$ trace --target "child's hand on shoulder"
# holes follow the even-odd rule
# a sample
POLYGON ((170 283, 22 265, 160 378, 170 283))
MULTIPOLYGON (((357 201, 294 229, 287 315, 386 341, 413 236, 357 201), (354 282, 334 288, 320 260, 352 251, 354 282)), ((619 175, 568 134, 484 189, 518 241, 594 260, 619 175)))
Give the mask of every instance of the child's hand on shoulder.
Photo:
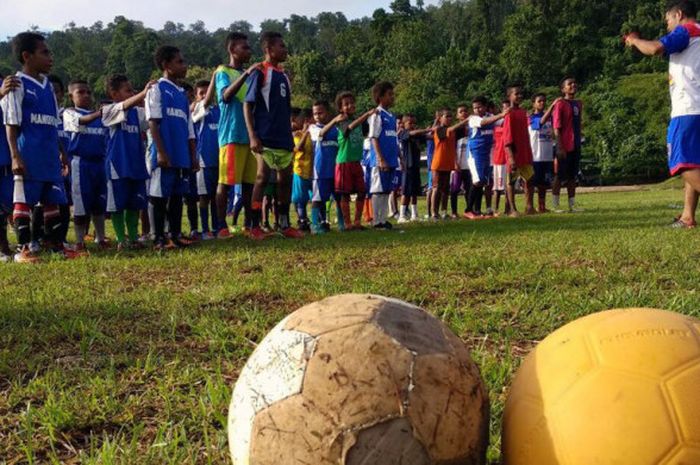
POLYGON ((2 82, 2 86, 0 88, 0 98, 4 97, 8 94, 13 90, 20 87, 21 83, 20 79, 14 75, 6 76, 2 82))
POLYGON ((263 63, 261 62, 257 62, 259 63, 255 63, 248 68, 245 72, 247 75, 251 75, 253 72, 258 71, 262 71, 263 69, 263 63))

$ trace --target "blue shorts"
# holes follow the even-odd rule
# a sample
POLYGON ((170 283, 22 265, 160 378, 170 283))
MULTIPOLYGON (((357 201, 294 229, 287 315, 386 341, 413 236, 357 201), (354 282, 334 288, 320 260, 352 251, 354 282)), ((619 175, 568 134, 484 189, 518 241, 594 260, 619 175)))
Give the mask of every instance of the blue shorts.
POLYGON ((293 176, 292 195, 291 202, 294 204, 306 204, 310 201, 312 194, 312 181, 309 179, 305 179, 295 173, 293 176))
POLYGON ((370 190, 371 184, 371 167, 363 165, 364 178, 365 186, 365 191, 367 195, 371 194, 370 190))
POLYGON ((489 183, 492 173, 492 168, 490 162, 490 155, 482 156, 476 155, 470 152, 470 155, 468 159, 469 170, 471 174, 472 182, 474 184, 480 183, 485 185, 489 183))
POLYGON ((312 198, 312 202, 328 202, 331 198, 334 192, 334 178, 328 178, 326 179, 314 179, 312 185, 313 183, 312 191, 313 189, 312 198))
POLYGON ((149 192, 149 196, 156 198, 168 198, 172 196, 181 196, 188 195, 190 191, 189 182, 191 172, 189 169, 177 168, 165 168, 157 167, 152 171, 149 192))
POLYGON ((396 173, 396 168, 391 168, 385 171, 380 170, 378 167, 372 167, 370 175, 370 187, 369 192, 372 194, 389 194, 395 189, 396 173))
POLYGON ((196 194, 200 196, 215 196, 218 184, 219 170, 218 166, 213 167, 208 167, 200 168, 195 177, 196 179, 196 194))
POLYGON ((0 213, 4 213, 9 214, 13 208, 13 184, 14 186, 13 176, 10 165, 0 167, 0 213))
POLYGON ((392 191, 396 191, 400 189, 402 184, 402 171, 398 169, 394 170, 394 175, 392 179, 392 191))
POLYGON ((687 169, 695 169, 700 168, 700 115, 691 115, 671 118, 667 135, 668 159, 668 165, 672 176, 678 174, 687 169))
POLYGON ((71 196, 74 208, 74 216, 79 217, 90 215, 100 215, 104 214, 106 210, 107 194, 107 181, 105 165, 103 160, 89 160, 78 157, 73 157, 71 164, 71 177, 72 181, 71 190, 71 196))
POLYGON ((553 174, 553 161, 543 161, 539 162, 533 162, 534 176, 530 181, 532 185, 539 187, 550 187, 552 184, 554 175, 553 174))
POLYGON ((29 180, 25 180, 23 176, 14 176, 13 203, 25 204, 31 207, 33 207, 40 203, 45 206, 50 205, 67 205, 67 199, 62 180, 58 182, 29 180))
POLYGON ((145 210, 148 206, 146 191, 146 180, 124 179, 107 180, 107 211, 111 213, 121 212, 125 210, 133 210, 131 211, 145 210))

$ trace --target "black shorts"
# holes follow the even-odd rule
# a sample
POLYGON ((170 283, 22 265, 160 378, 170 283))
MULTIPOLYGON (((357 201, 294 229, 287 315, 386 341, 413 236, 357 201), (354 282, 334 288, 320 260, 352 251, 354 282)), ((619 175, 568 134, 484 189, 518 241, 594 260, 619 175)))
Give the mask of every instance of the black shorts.
POLYGON ((575 181, 580 170, 581 154, 580 147, 571 152, 567 152, 566 157, 558 157, 558 163, 557 176, 561 182, 575 181))
POLYGON ((402 176, 401 185, 402 195, 409 197, 410 196, 417 196, 422 195, 422 184, 421 179, 420 168, 416 167, 417 168, 409 168, 402 171, 402 176))
POLYGON ((538 187, 550 187, 552 183, 553 175, 553 167, 554 163, 551 161, 544 161, 540 162, 533 162, 534 175, 531 180, 531 184, 538 187))

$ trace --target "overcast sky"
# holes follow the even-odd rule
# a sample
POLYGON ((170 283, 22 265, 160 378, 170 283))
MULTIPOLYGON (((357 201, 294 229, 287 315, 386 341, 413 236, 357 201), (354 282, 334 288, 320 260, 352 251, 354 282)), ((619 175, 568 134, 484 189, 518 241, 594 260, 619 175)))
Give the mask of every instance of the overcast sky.
MULTIPOLYGON (((183 1, 149 0, 116 0, 106 1, 84 0, 21 0, 12 2, 8 1, 7 8, 2 8, 0 14, 0 40, 36 25, 43 31, 60 29, 71 21, 80 26, 88 26, 98 21, 102 21, 106 24, 116 16, 122 15, 130 19, 139 20, 149 27, 160 28, 167 20, 188 25, 198 20, 204 21, 210 30, 226 26, 237 20, 245 20, 251 23, 256 29, 261 21, 268 18, 281 19, 293 14, 313 16, 323 11, 341 11, 349 18, 354 18, 371 15, 374 10, 381 7, 388 9, 391 0, 363 0, 359 1, 337 0, 314 1, 306 0, 205 0, 183 1)), ((425 4, 437 4, 439 0, 426 0, 425 4)))

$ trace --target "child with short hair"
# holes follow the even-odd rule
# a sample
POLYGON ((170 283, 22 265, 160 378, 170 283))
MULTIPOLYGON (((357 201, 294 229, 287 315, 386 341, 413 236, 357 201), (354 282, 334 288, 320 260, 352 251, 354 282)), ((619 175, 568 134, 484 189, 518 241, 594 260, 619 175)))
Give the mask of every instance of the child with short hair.
POLYGON ((308 232, 310 231, 310 225, 307 213, 307 205, 311 199, 312 195, 312 186, 314 151, 313 144, 310 137, 308 129, 313 123, 313 114, 311 109, 306 109, 292 108, 292 126, 295 144, 294 155, 292 196, 292 202, 295 206, 298 218, 298 230, 308 232))
MULTIPOLYGON (((435 152, 432 162, 431 169, 433 172, 433 177, 436 182, 436 190, 433 196, 433 203, 432 208, 433 216, 433 220, 437 220, 441 217, 436 214, 439 210, 442 203, 444 209, 446 207, 445 202, 449 195, 450 183, 450 175, 452 171, 459 170, 456 161, 457 140, 463 137, 465 133, 464 127, 469 123, 468 119, 462 120, 452 126, 452 113, 447 107, 440 110, 440 117, 438 121, 438 126, 434 131, 435 152)), ((447 218, 447 211, 442 214, 443 219, 447 218)))
POLYGON ((531 180, 534 174, 532 149, 530 143, 528 128, 529 126, 527 112, 520 107, 523 100, 523 88, 519 85, 511 85, 507 90, 507 95, 511 106, 509 114, 504 118, 503 133, 503 140, 508 160, 508 174, 506 191, 510 207, 510 216, 519 216, 515 201, 515 183, 520 178, 525 182, 526 203, 526 214, 533 214, 532 196, 530 192, 532 189, 531 180))
MULTIPOLYGON (((508 169, 507 167, 508 161, 503 138, 503 119, 502 119, 493 124, 493 136, 494 142, 493 146, 492 159, 493 174, 492 177, 492 189, 496 196, 494 217, 499 215, 501 196, 505 197, 505 214, 510 214, 510 205, 506 193, 507 175, 508 169)), ((506 111, 510 106, 510 102, 504 99, 501 103, 501 110, 506 111)))
POLYGON ((219 154, 218 131, 220 112, 219 106, 206 105, 206 95, 210 81, 200 80, 195 85, 195 98, 196 102, 192 116, 197 143, 196 150, 199 161, 200 169, 196 174, 196 192, 199 198, 199 214, 202 226, 202 240, 210 240, 215 238, 214 234, 219 226, 219 221, 216 203, 216 196, 219 172, 219 154), (209 224, 209 214, 211 210, 211 230, 209 224))
MULTIPOLYGON (((336 159, 338 154, 338 130, 334 124, 328 124, 331 120, 329 110, 329 102, 320 99, 313 104, 312 109, 315 124, 309 127, 308 131, 314 147, 312 213, 311 230, 313 234, 322 234, 330 231, 330 224, 327 217, 327 204, 334 193, 334 183, 336 159)), ((339 222, 339 228, 343 231, 344 225, 339 222)))
POLYGON ((244 112, 251 150, 256 156, 258 164, 257 175, 252 198, 252 228, 249 236, 255 240, 263 240, 266 236, 260 226, 262 215, 262 202, 265 186, 272 169, 278 172, 277 205, 281 234, 288 238, 301 238, 304 234, 291 226, 289 217, 294 143, 291 125, 291 87, 290 80, 281 67, 288 57, 288 51, 282 35, 276 32, 262 32, 261 43, 265 56, 262 68, 253 71, 247 82, 248 90, 245 99, 244 112))
POLYGON ((154 85, 154 81, 149 82, 137 95, 127 77, 123 75, 113 75, 106 80, 106 92, 113 102, 104 106, 101 111, 102 124, 108 128, 105 165, 107 173, 107 211, 110 215, 116 238, 118 250, 124 250, 128 247, 138 249, 143 247, 139 241, 138 225, 140 212, 148 208, 146 182, 149 177, 147 169, 142 136, 148 127, 143 108, 138 106, 143 103, 149 88, 154 85))
MULTIPOLYGON (((551 115, 556 101, 545 112, 546 104, 546 95, 542 93, 538 93, 532 97, 532 112, 529 118, 529 131, 530 139, 533 155, 533 160, 534 176, 532 180, 533 189, 529 192, 534 197, 534 188, 536 188, 538 193, 538 213, 547 213, 546 204, 546 195, 547 189, 551 186, 553 175, 553 158, 554 154, 553 139, 553 127, 551 121, 551 115)), ((534 198, 529 201, 534 204, 534 198)))
POLYGON ((472 115, 468 118, 469 134, 469 166, 472 179, 472 187, 470 194, 465 217, 469 219, 479 219, 483 217, 481 210, 481 204, 484 193, 484 188, 488 185, 491 175, 491 155, 493 144, 493 138, 494 124, 508 114, 509 108, 499 114, 487 116, 488 104, 487 98, 479 96, 472 101, 472 115))
POLYGON ((425 140, 426 135, 431 132, 433 128, 423 129, 418 129, 415 115, 408 113, 403 116, 402 122, 402 126, 398 134, 398 138, 400 142, 401 153, 401 163, 403 166, 401 188, 402 194, 400 215, 398 222, 405 223, 418 220, 417 200, 422 191, 422 186, 420 168, 420 163, 421 151, 420 146, 421 142, 425 140))
MULTIPOLYGON (((468 161, 468 130, 460 131, 460 136, 457 140, 456 165, 459 169, 452 172, 450 182, 450 199, 452 218, 458 218, 458 200, 460 192, 464 192, 465 205, 465 209, 462 213, 463 215, 467 213, 466 203, 468 203, 469 193, 472 184, 468 161)), ((457 108, 457 119, 461 122, 468 120, 470 113, 468 106, 465 104, 460 104, 457 108)))
POLYGON ((335 103, 339 113, 321 132, 329 131, 332 126, 337 127, 338 150, 335 168, 335 189, 340 212, 338 220, 338 225, 343 225, 349 230, 358 230, 363 229, 361 222, 364 206, 366 193, 362 163, 364 138, 363 131, 363 126, 368 119, 377 110, 371 109, 355 119, 356 107, 355 96, 349 91, 338 93, 335 103), (352 194, 356 195, 355 215, 353 220, 350 213, 350 202, 352 194))
POLYGON ((372 196, 373 228, 389 230, 393 227, 388 220, 389 196, 394 187, 393 182, 396 169, 399 163, 399 148, 397 136, 397 124, 395 116, 389 112, 395 101, 394 86, 389 82, 383 81, 374 85, 372 89, 372 95, 375 102, 378 106, 375 112, 369 119, 370 158, 369 162, 370 172, 370 188, 369 192, 372 196))
POLYGON ((557 173, 552 190, 552 204, 555 212, 561 212, 560 205, 560 191, 562 183, 567 187, 569 212, 577 212, 575 205, 576 185, 581 159, 582 133, 582 118, 583 106, 581 101, 576 99, 578 86, 574 77, 566 77, 560 82, 560 87, 563 98, 556 101, 554 106, 552 118, 557 147, 557 173))
POLYGON ((62 234, 62 219, 59 208, 67 203, 62 176, 67 170, 67 158, 58 137, 58 105, 51 85, 46 75, 51 69, 54 61, 43 35, 31 32, 17 34, 13 40, 13 52, 23 68, 17 75, 20 81, 20 87, 13 89, 0 102, 3 111, 14 179, 13 201, 14 205, 13 215, 19 247, 14 261, 25 263, 35 263, 40 259, 28 248, 32 238, 31 229, 31 208, 40 203, 44 206, 44 226, 51 250, 65 258, 75 258, 76 254, 64 246, 62 234))
MULTIPOLYGON (((13 203, 13 192, 14 184, 12 170, 12 160, 7 139, 7 135, 4 126, 0 132, 0 262, 4 263, 12 261, 12 254, 8 239, 7 231, 8 221, 12 213, 13 203)), ((2 82, 0 89, 0 99, 4 98, 10 91, 20 87, 20 80, 15 76, 4 77, 0 75, 2 82)), ((4 124, 3 112, 0 105, 0 123, 4 124)))
POLYGON ((65 110, 63 114, 64 129, 69 136, 67 153, 71 161, 71 192, 73 207, 76 242, 76 252, 87 253, 84 241, 91 217, 95 229, 97 245, 103 249, 109 248, 105 235, 105 217, 107 197, 107 180, 105 166, 106 136, 107 132, 101 121, 101 111, 92 109, 93 102, 91 89, 85 80, 74 80, 69 83, 68 89, 71 100, 74 106, 65 110))
POLYGON ((229 193, 234 186, 240 185, 242 206, 245 216, 244 229, 251 229, 251 206, 253 187, 256 181, 258 163, 255 156, 251 151, 249 138, 244 115, 244 104, 248 89, 247 81, 253 72, 262 66, 258 62, 244 70, 244 65, 250 61, 252 51, 246 35, 234 31, 227 36, 226 45, 229 56, 229 63, 218 67, 213 77, 220 114, 218 133, 219 150, 219 176, 216 196, 217 216, 219 224, 215 227, 217 238, 223 239, 230 238, 231 234, 226 223, 226 211, 229 193))
POLYGON ((189 172, 199 170, 199 164, 196 154, 196 146, 193 122, 189 110, 189 104, 185 90, 177 84, 187 74, 187 65, 179 49, 173 46, 166 45, 158 48, 155 54, 156 65, 163 73, 163 77, 148 91, 145 109, 153 142, 150 152, 150 160, 153 167, 149 192, 150 201, 154 209, 155 250, 160 250, 184 247, 190 244, 181 237, 183 197, 188 191, 189 172), (166 242, 165 229, 166 215, 172 238, 166 242))

